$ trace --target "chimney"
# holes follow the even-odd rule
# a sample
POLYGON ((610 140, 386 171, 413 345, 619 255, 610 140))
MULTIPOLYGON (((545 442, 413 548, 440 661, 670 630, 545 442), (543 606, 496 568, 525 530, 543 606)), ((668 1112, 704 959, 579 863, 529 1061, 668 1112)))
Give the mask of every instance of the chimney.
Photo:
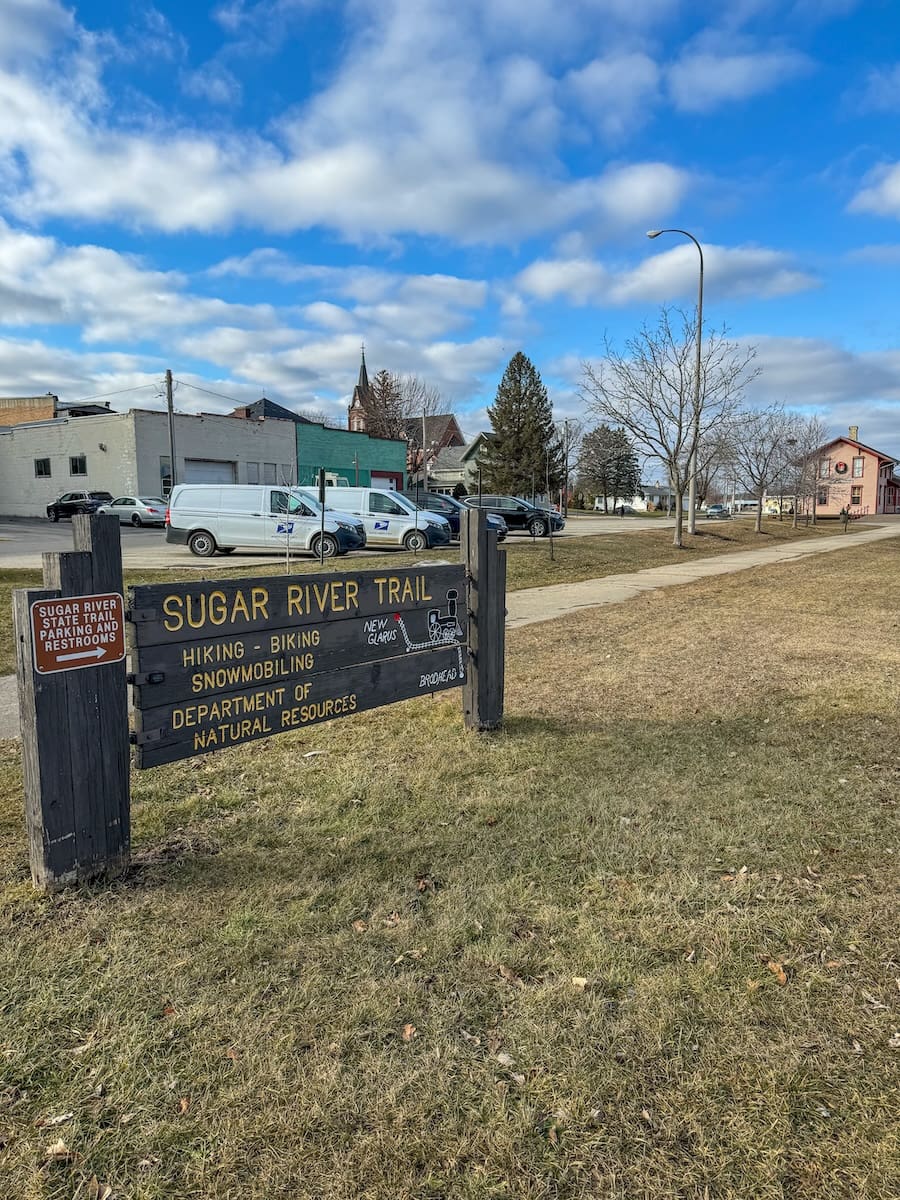
POLYGON ((849 428, 849 435, 850 439, 854 441, 858 441, 859 429, 858 425, 851 425, 849 428))

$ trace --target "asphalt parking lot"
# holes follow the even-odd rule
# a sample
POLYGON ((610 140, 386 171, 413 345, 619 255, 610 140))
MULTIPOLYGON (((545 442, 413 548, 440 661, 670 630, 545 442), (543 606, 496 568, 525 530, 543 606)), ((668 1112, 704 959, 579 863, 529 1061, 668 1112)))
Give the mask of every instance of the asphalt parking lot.
MULTIPOLYGON (((191 554, 186 547, 167 544, 163 528, 148 527, 137 529, 123 524, 120 528, 124 564, 131 568, 162 569, 173 567, 194 568, 201 571, 228 566, 263 565, 283 561, 285 555, 264 550, 239 552, 225 558, 201 559, 191 554)), ((0 518, 0 568, 41 568, 43 552, 72 550, 71 521, 63 520, 55 524, 41 518, 11 519, 0 518)), ((570 514, 565 530, 554 537, 567 538, 603 533, 631 533, 644 529, 656 529, 672 523, 663 518, 617 517, 588 514, 570 514)), ((509 543, 530 541, 527 534, 510 534, 509 543)), ((368 550, 354 553, 363 560, 370 555, 368 550)), ((451 544, 450 551, 455 553, 455 546, 451 544)), ((384 553, 383 548, 378 548, 377 553, 384 553)))

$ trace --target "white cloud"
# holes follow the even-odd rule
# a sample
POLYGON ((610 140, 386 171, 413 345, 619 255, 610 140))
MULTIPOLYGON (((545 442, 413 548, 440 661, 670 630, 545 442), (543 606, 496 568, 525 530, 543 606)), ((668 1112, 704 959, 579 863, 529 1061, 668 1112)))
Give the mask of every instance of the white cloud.
POLYGON ((869 212, 880 216, 900 218, 900 161, 892 164, 883 164, 869 172, 864 179, 864 184, 850 202, 849 208, 850 212, 869 212))
POLYGON ((0 64, 21 66, 24 61, 43 58, 62 41, 74 35, 76 27, 72 13, 55 0, 0 0, 0 64))
POLYGON ((849 261, 870 263, 880 265, 893 266, 900 265, 900 244, 872 244, 852 250, 846 256, 849 261))
POLYGON ((862 86, 849 92, 847 98, 856 110, 863 113, 872 112, 893 112, 900 109, 900 63, 884 68, 874 68, 869 71, 862 86))
POLYGON ((242 96, 242 88, 240 83, 231 71, 222 63, 210 62, 195 70, 182 72, 180 82, 182 90, 189 96, 207 100, 211 103, 221 105, 232 105, 238 103, 242 96))
POLYGON ((577 70, 570 72, 565 81, 568 90, 590 123, 600 130, 607 138, 618 139, 645 122, 649 118, 658 99, 660 71, 655 61, 643 52, 631 52, 598 58, 577 70))
POLYGON ((729 54, 698 50, 686 52, 667 69, 669 93, 676 107, 685 112, 708 112, 724 103, 741 101, 768 91, 811 70, 811 60, 804 54, 788 50, 761 51, 729 54))
MULTIPOLYGON (((601 303, 615 305, 644 302, 663 302, 678 297, 695 295, 698 276, 698 257, 695 247, 685 244, 649 257, 633 269, 613 271, 597 260, 585 258, 542 260, 534 262, 517 276, 516 287, 544 301, 562 297, 575 304, 601 303)), ((785 253, 761 247, 725 247, 704 244, 705 287, 718 296, 768 298, 807 289, 818 284, 813 276, 796 268, 791 257, 785 253)))

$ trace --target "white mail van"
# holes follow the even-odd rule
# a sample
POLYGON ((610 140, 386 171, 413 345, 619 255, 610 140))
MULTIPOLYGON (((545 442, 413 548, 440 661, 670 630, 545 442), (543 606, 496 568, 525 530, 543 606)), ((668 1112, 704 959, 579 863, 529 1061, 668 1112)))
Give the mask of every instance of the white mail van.
MULTIPOLYGON (((448 544, 451 536, 449 523, 439 514, 419 509, 403 495, 391 490, 367 487, 337 487, 329 490, 327 498, 328 503, 358 517, 364 524, 368 546, 394 546, 418 553, 427 549, 448 544)), ((298 489, 311 497, 316 494, 313 489, 298 489)))
POLYGON ((366 546, 364 523, 358 517, 326 511, 323 531, 320 507, 316 499, 293 488, 253 485, 182 484, 172 490, 166 515, 166 541, 186 546, 197 556, 209 557, 217 553, 229 554, 239 547, 285 550, 289 542, 294 550, 328 558, 366 546))

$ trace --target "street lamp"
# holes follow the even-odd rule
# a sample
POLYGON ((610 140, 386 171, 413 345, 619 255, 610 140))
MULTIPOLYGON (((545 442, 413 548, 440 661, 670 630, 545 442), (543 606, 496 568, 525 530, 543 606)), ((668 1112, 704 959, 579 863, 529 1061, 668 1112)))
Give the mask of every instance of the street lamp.
POLYGON ((689 491, 689 514, 688 533, 696 534, 697 468, 697 458, 699 446, 700 424, 700 392, 703 286, 704 264, 702 248, 698 240, 689 231, 678 229, 648 230, 647 237, 653 239, 664 233, 678 233, 688 238, 695 244, 699 255, 699 278, 696 347, 696 357, 694 401, 693 445, 689 468, 690 472, 689 491))

